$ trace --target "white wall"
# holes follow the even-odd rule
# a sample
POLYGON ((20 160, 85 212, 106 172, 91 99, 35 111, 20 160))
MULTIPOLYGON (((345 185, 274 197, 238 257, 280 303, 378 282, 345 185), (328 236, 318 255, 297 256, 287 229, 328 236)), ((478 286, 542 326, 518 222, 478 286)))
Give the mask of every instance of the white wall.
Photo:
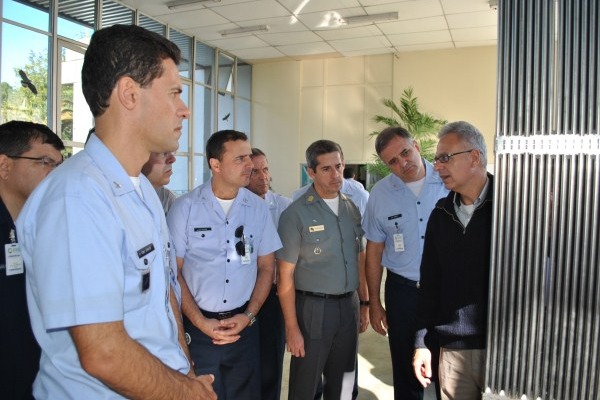
POLYGON ((300 185, 300 166, 304 161, 304 150, 312 141, 324 138, 336 141, 342 146, 347 163, 365 163, 370 161, 374 150, 374 141, 368 137, 370 132, 383 128, 372 121, 374 114, 390 114, 381 103, 382 98, 398 99, 402 90, 409 86, 413 87, 423 110, 448 121, 460 119, 468 120, 480 128, 486 137, 489 162, 493 162, 493 142, 495 122, 496 46, 474 48, 404 53, 398 56, 388 55, 264 63, 253 65, 253 116, 252 145, 265 151, 270 162, 274 190, 287 196, 300 185))

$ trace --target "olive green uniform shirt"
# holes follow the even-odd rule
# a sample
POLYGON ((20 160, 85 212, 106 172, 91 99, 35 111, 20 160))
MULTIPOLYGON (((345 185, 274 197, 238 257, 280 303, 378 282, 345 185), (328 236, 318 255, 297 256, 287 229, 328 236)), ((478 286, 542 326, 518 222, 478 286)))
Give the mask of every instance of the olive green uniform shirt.
POLYGON ((358 209, 350 199, 340 193, 338 216, 334 214, 330 207, 318 196, 312 186, 283 212, 280 218, 278 232, 284 246, 276 252, 276 258, 296 265, 294 273, 295 288, 299 290, 330 294, 339 294, 355 291, 358 287, 358 253, 364 250, 362 238, 361 217, 358 209))

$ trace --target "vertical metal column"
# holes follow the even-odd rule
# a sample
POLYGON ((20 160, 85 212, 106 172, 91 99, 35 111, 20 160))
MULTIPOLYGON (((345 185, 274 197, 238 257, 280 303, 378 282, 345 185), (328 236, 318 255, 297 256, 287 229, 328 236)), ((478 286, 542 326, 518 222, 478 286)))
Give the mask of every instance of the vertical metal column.
POLYGON ((498 81, 495 171, 496 175, 494 224, 490 281, 485 399, 524 399, 561 400, 600 399, 600 54, 600 0, 500 0, 499 5, 498 81))

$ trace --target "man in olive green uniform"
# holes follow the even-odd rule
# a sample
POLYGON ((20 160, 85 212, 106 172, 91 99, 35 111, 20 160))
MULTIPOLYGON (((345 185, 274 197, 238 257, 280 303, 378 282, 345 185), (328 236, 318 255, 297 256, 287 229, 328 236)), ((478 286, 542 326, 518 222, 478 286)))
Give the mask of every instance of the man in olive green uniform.
POLYGON ((354 385, 358 332, 367 328, 368 321, 367 292, 364 276, 364 254, 360 213, 352 201, 339 192, 343 181, 343 154, 339 144, 326 140, 319 140, 310 145, 306 151, 308 171, 314 183, 306 192, 286 209, 281 216, 278 231, 284 246, 276 254, 279 275, 278 291, 285 322, 287 350, 292 354, 289 387, 289 399, 312 399, 323 374, 325 382, 323 394, 325 399, 350 399, 354 385), (365 306, 359 308, 359 297, 365 306))

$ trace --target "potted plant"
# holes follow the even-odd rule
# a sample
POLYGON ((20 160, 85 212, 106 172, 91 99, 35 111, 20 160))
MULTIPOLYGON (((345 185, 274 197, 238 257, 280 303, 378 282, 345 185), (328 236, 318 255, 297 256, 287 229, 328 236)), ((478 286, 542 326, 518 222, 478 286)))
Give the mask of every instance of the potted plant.
MULTIPOLYGON (((402 91, 398 105, 391 99, 382 99, 382 103, 392 111, 392 116, 375 115, 373 119, 378 123, 382 123, 388 126, 401 126, 407 129, 411 134, 419 146, 422 157, 430 161, 434 159, 437 143, 437 132, 448 121, 435 118, 430 114, 421 112, 419 109, 418 99, 414 94, 412 87, 408 87, 402 91)), ((379 158, 375 153, 373 156, 373 162, 367 165, 367 169, 370 175, 375 177, 370 181, 373 183, 389 174, 390 170, 379 158)), ((375 131, 370 134, 370 137, 376 137, 380 131, 375 131)))

